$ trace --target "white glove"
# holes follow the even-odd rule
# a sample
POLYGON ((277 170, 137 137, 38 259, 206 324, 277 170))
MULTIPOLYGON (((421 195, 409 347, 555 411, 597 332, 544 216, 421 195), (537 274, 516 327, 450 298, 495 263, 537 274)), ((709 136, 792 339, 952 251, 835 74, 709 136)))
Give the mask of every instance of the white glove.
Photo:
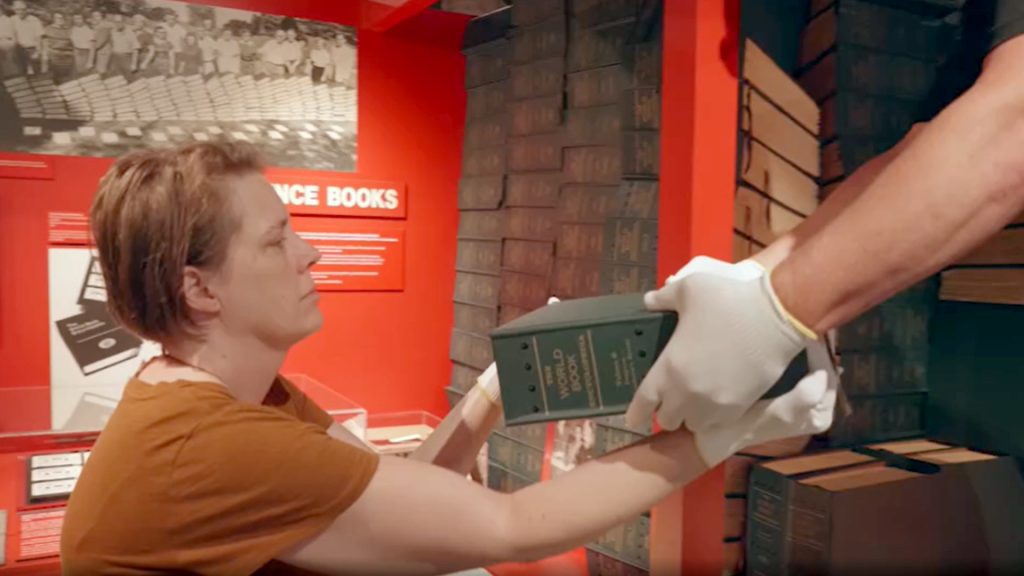
POLYGON ((826 346, 819 341, 808 345, 808 364, 810 373, 802 379, 792 391, 773 399, 757 401, 738 421, 725 424, 713 425, 695 434, 696 445, 707 467, 712 468, 733 454, 749 446, 791 437, 822 433, 832 425, 839 383, 839 379, 826 346))
POLYGON ((655 414, 662 429, 675 430, 685 421, 690 431, 698 431, 715 424, 737 421, 777 380, 814 334, 804 329, 804 337, 778 303, 762 267, 751 261, 734 264, 698 256, 672 277, 665 287, 645 294, 645 304, 649 310, 675 310, 679 316, 677 327, 665 348, 641 383, 627 412, 626 421, 632 427, 641 427, 655 414))

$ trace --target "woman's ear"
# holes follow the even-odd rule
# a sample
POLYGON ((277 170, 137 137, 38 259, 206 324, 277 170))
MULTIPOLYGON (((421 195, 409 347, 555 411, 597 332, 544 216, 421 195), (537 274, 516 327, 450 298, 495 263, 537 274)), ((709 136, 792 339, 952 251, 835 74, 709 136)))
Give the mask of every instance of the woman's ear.
POLYGON ((221 303, 211 289, 209 279, 205 273, 194 266, 186 266, 183 275, 183 294, 189 313, 195 315, 195 320, 199 321, 209 316, 217 314, 221 308, 221 303))

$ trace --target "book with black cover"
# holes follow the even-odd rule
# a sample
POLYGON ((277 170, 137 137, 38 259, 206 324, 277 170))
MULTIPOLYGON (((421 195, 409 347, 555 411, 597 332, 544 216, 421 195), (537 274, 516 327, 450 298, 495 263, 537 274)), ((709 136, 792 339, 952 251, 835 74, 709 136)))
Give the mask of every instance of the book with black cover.
POLYGON ((140 350, 143 341, 115 323, 111 316, 103 308, 91 308, 82 313, 56 322, 59 333, 84 374, 88 375, 136 357, 140 350))

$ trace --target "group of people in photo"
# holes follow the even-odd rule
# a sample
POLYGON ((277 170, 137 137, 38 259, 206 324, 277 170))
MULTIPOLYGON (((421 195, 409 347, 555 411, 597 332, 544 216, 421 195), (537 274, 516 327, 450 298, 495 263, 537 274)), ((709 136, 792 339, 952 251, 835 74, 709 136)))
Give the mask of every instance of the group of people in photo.
POLYGON ((25 0, 14 0, 8 7, 0 1, 0 78, 49 74, 59 83, 88 75, 139 77, 231 74, 275 77, 309 76, 313 82, 354 83, 355 41, 339 30, 335 33, 303 34, 295 22, 270 30, 253 30, 253 24, 217 26, 213 18, 204 18, 198 22, 182 22, 178 13, 172 10, 161 11, 162 19, 155 20, 145 13, 127 14, 97 6, 79 11, 48 11, 35 4, 31 10, 25 0))

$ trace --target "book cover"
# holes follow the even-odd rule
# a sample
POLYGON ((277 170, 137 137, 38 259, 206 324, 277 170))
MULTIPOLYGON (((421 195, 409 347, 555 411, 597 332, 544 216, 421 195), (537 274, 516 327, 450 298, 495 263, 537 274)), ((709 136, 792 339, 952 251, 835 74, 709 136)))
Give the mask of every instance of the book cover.
POLYGON ((92 309, 85 312, 56 322, 60 334, 83 374, 88 375, 136 357, 140 351, 142 341, 123 328, 118 326, 104 310, 92 309))

